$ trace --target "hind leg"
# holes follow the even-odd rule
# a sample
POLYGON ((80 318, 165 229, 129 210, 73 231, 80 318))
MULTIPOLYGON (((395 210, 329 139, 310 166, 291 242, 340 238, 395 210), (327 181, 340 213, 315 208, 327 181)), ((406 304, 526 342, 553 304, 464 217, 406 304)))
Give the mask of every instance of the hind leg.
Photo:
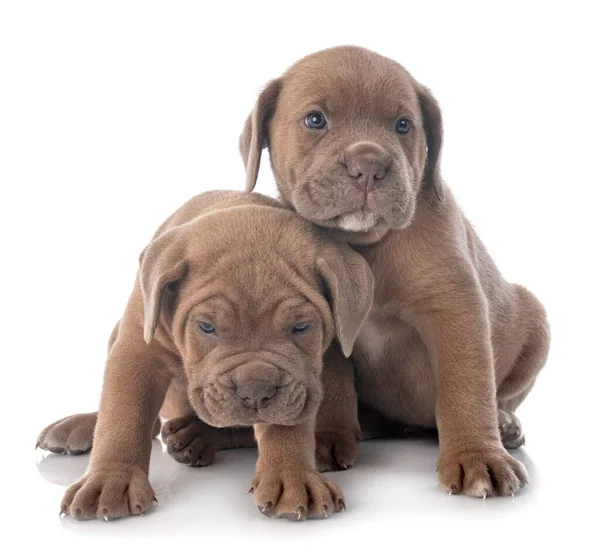
POLYGON ((229 449, 255 447, 254 433, 252 428, 215 428, 203 422, 196 416, 187 416, 168 420, 162 427, 162 440, 166 444, 168 453, 177 461, 191 467, 203 467, 209 465, 213 462, 217 451, 229 449))
POLYGON ((203 467, 209 465, 213 462, 217 451, 235 448, 255 446, 253 428, 215 428, 205 423, 198 418, 188 399, 187 392, 187 386, 181 382, 172 382, 168 391, 160 414, 166 421, 162 427, 161 436, 170 456, 180 463, 193 467, 203 467))
POLYGON ((503 444, 507 448, 517 448, 525 443, 525 438, 518 418, 513 414, 532 389, 538 374, 547 360, 550 342, 550 332, 543 306, 529 291, 517 285, 522 304, 524 319, 523 325, 529 330, 528 336, 512 369, 498 386, 497 394, 499 425, 503 444))
MULTIPOLYGON (((90 452, 92 448, 94 431, 97 420, 97 412, 90 413, 71 415, 53 423, 44 429, 38 437, 36 444, 36 449, 38 448, 58 454, 78 455, 90 452)), ((160 433, 161 421, 157 419, 152 430, 152 438, 160 433)))
MULTIPOLYGON (((80 455, 91 451, 93 443, 93 438, 98 412, 87 413, 68 416, 47 426, 39 435, 36 444, 36 449, 40 448, 57 454, 80 455)), ((107 349, 108 354, 117 340, 120 328, 120 320, 113 329, 109 338, 107 349)), ((161 427, 160 419, 156 419, 152 431, 152 439, 159 434, 161 427)))

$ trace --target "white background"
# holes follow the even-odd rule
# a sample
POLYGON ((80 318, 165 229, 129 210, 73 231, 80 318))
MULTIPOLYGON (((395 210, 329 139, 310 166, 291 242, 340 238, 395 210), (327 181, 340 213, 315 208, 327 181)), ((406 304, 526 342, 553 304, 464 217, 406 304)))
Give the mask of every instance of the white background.
MULTIPOLYGON (((367 550, 373 553, 532 553, 550 548, 588 555, 597 549, 598 440, 599 333, 598 260, 599 143, 598 30, 592 2, 389 2, 242 2, 238 3, 90 1, 20 2, 0 3, 0 110, 2 418, 2 541, 22 553, 33 548, 45 553, 125 551, 205 554, 214 550, 256 554, 334 553, 338 556, 367 550), (222 452, 211 469, 185 469, 155 447, 151 476, 160 504, 150 514, 113 523, 60 521, 57 514, 64 486, 81 475, 88 459, 36 455, 32 446, 41 427, 69 413, 94 410, 99 397, 107 337, 123 309, 135 277, 137 257, 161 221, 193 194, 214 188, 243 188, 244 175, 236 144, 241 127, 261 87, 303 55, 328 46, 351 43, 366 46, 401 62, 438 97, 444 112, 446 137, 443 159, 444 176, 506 277, 527 285, 547 306, 553 334, 550 360, 520 411, 528 442, 519 457, 529 465, 533 483, 515 499, 483 501, 444 495, 435 482, 436 445, 412 441, 366 443, 355 469, 334 475, 346 492, 348 512, 324 522, 290 523, 263 518, 244 494, 253 474, 253 451, 222 452)), ((258 191, 275 193, 267 163, 263 165, 258 191)))

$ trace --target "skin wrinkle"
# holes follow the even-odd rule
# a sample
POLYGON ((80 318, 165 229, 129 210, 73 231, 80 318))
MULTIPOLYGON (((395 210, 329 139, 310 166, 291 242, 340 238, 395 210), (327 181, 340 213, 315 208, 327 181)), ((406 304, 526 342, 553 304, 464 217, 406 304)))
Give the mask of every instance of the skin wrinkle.
POLYGON ((161 433, 169 453, 179 462, 194 466, 211 464, 216 450, 259 444, 254 494, 257 505, 272 504, 272 515, 294 514, 299 503, 308 508, 308 494, 316 492, 323 505, 309 509, 322 516, 325 506, 334 511, 343 509, 343 496, 338 486, 318 474, 315 453, 331 453, 332 445, 346 443, 347 433, 342 428, 338 435, 316 439, 316 421, 328 425, 337 408, 322 404, 324 383, 330 387, 336 378, 323 375, 323 360, 341 357, 341 349, 350 350, 372 302, 373 276, 365 260, 344 244, 327 239, 321 232, 282 206, 278 201, 256 194, 221 191, 197 195, 166 220, 140 257, 140 269, 124 315, 111 334, 99 414, 72 415, 45 428, 37 439, 39 447, 65 452, 64 443, 74 429, 84 431, 76 446, 79 453, 93 449, 87 473, 66 491, 60 510, 79 519, 123 517, 134 507, 139 514, 150 507, 155 496, 148 480, 151 440, 160 430, 159 412, 166 420, 161 433), (198 328, 198 319, 214 321, 217 335, 205 334, 198 328), (294 336, 291 329, 297 319, 311 321, 310 329, 294 336), (327 300, 323 294, 330 280, 340 284, 335 295, 327 300), (270 484, 279 484, 287 496, 280 500, 268 489, 270 484), (116 501, 104 504, 104 491, 125 493, 116 501), (352 281, 346 267, 353 268, 352 281))

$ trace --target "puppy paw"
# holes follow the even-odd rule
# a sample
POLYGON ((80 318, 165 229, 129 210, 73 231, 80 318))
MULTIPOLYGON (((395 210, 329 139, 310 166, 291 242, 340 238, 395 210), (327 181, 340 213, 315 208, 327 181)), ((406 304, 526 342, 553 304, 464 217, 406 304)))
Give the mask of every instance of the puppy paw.
POLYGON ((441 487, 451 494, 461 493, 480 498, 496 495, 501 496, 513 495, 521 488, 527 484, 528 479, 525 467, 518 461, 507 453, 505 449, 500 445, 496 447, 486 447, 458 450, 448 450, 443 453, 438 462, 438 477, 441 487))
POLYGON ((214 460, 216 452, 219 448, 219 436, 222 432, 207 425, 194 416, 171 419, 163 425, 161 433, 162 440, 166 444, 168 453, 177 461, 192 467, 198 467, 210 465, 214 460))
POLYGON ((334 483, 327 480, 314 469, 291 466, 265 470, 256 474, 249 492, 254 494, 254 500, 259 510, 264 514, 270 517, 279 517, 294 520, 304 520, 309 517, 326 518, 332 514, 346 509, 344 498, 340 488, 334 483))
POLYGON ((61 503, 61 515, 66 514, 78 520, 82 520, 98 518, 108 521, 114 519, 131 515, 141 515, 151 507, 155 499, 153 490, 150 486, 147 473, 138 467, 124 464, 104 465, 97 469, 92 469, 81 479, 68 488, 61 503))
POLYGON ((322 472, 326 471, 345 470, 353 466, 357 458, 359 447, 359 438, 360 432, 349 429, 332 432, 329 431, 316 433, 316 465, 318 470, 322 472))
POLYGON ((91 451, 93 439, 93 434, 97 419, 97 412, 91 413, 73 415, 62 419, 46 427, 39 435, 37 440, 36 447, 55 453, 60 454, 78 455, 91 451))
POLYGON ((499 427, 502 443, 506 449, 516 449, 525 444, 525 437, 519 419, 512 413, 501 410, 498 410, 499 427))

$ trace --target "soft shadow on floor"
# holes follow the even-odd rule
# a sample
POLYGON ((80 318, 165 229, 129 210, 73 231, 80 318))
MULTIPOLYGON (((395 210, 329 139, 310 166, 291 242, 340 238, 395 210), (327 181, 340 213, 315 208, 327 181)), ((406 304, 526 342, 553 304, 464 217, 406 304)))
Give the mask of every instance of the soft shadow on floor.
MULTIPOLYGON (((384 493, 390 489, 411 497, 418 496, 434 505, 442 503, 442 498, 447 498, 437 485, 435 472, 439 449, 436 435, 424 435, 412 438, 377 440, 362 443, 359 457, 356 466, 348 471, 326 474, 343 487, 349 500, 371 505, 369 495, 380 490, 384 493)), ((194 496, 202 497, 209 490, 219 489, 222 494, 230 493, 235 498, 246 491, 253 477, 256 454, 255 449, 242 449, 219 452, 213 464, 206 468, 189 468, 174 461, 166 452, 160 441, 155 438, 151 455, 150 480, 160 500, 175 504, 181 499, 191 503, 194 496)), ((37 468, 39 473, 46 481, 66 487, 76 481, 83 475, 89 461, 89 455, 71 456, 40 453, 37 468)), ((537 474, 534 463, 524 449, 511 451, 513 455, 527 467, 530 477, 530 484, 513 499, 490 499, 483 501, 466 497, 451 497, 462 501, 452 503, 469 506, 473 504, 500 505, 523 501, 535 490, 537 474)))

